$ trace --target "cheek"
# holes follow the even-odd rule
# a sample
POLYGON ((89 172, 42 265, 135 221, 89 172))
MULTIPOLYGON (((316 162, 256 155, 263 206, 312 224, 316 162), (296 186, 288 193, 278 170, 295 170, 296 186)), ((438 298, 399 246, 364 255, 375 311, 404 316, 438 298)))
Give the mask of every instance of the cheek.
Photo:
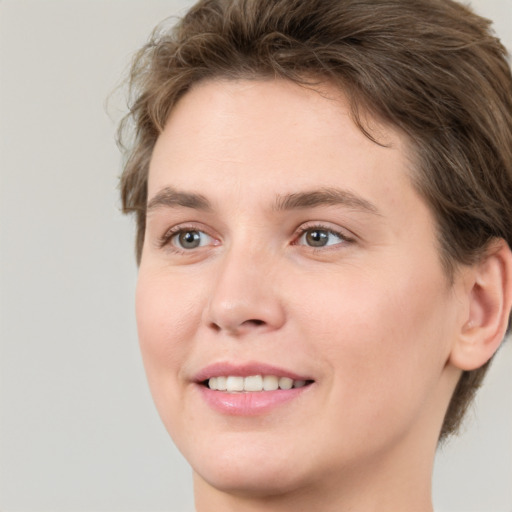
POLYGON ((186 291, 188 287, 181 287, 179 295, 175 290, 175 284, 170 277, 159 275, 150 275, 141 269, 137 283, 136 298, 136 314, 139 342, 148 381, 155 403, 166 424, 163 413, 163 409, 168 409, 178 402, 179 393, 180 371, 190 349, 190 341, 193 337, 199 321, 200 316, 197 297, 186 291))
POLYGON ((425 273, 398 266, 386 268, 385 261, 381 267, 372 272, 354 272, 341 276, 339 280, 333 279, 323 288, 328 290, 328 295, 317 296, 317 303, 323 304, 322 310, 326 318, 324 324, 345 332, 365 358, 377 353, 387 359, 386 355, 395 356, 400 352, 412 356, 426 349, 435 352, 435 348, 440 346, 437 338, 450 325, 450 296, 444 277, 435 266, 425 273), (426 337, 431 341, 426 346, 426 337))
POLYGON ((171 275, 160 272, 149 272, 141 268, 137 282, 136 297, 136 314, 138 330, 142 348, 151 351, 168 351, 172 353, 181 339, 186 339, 198 324, 201 304, 199 288, 196 280, 194 285, 189 286, 171 275))
POLYGON ((318 340, 318 353, 331 368, 333 394, 329 405, 331 410, 338 410, 340 403, 348 406, 355 416, 366 419, 367 426, 388 421, 395 429, 406 423, 434 393, 448 355, 450 332, 451 304, 444 280, 434 272, 427 273, 428 278, 417 274, 386 276, 381 273, 353 279, 349 276, 324 282, 324 287, 314 288, 321 291, 309 296, 311 308, 316 307, 316 312, 305 311, 304 318, 315 319, 314 323, 306 324, 310 337, 318 340))

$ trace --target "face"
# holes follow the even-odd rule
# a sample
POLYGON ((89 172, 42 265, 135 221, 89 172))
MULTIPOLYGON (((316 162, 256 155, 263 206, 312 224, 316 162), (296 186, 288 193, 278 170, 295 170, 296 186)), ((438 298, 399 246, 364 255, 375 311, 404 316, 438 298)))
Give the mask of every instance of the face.
POLYGON ((353 124, 343 94, 326 85, 322 94, 284 81, 210 81, 196 86, 178 102, 157 142, 150 164, 147 227, 137 289, 137 316, 141 348, 152 395, 166 428, 193 468, 200 485, 248 493, 288 491, 336 481, 345 476, 385 467, 405 454, 411 458, 411 447, 425 456, 421 442, 434 443, 450 393, 444 375, 459 313, 456 289, 448 284, 439 259, 433 215, 411 185, 411 165, 404 136, 375 122, 372 128, 384 145, 374 144, 353 124))

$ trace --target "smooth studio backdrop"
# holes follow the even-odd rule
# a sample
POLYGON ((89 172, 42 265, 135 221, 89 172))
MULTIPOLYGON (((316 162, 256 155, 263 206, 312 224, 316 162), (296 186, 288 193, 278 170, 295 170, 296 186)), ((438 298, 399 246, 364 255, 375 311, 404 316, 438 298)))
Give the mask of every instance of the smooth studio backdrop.
MULTIPOLYGON (((182 13, 192 2, 185 0, 0 0, 0 511, 5 512, 176 512, 193 510, 191 471, 170 441, 151 402, 138 350, 133 303, 136 269, 133 256, 133 224, 120 215, 117 182, 120 171, 120 157, 114 141, 115 127, 123 112, 122 96, 115 92, 107 109, 106 101, 126 71, 132 53, 145 42, 153 26, 170 15, 182 13)), ((507 344, 499 354, 466 424, 464 435, 452 441, 439 452, 434 482, 436 512, 512 512, 512 343, 507 344)), ((512 49, 512 0, 472 0, 477 11, 496 20, 496 30, 508 47, 512 49)))

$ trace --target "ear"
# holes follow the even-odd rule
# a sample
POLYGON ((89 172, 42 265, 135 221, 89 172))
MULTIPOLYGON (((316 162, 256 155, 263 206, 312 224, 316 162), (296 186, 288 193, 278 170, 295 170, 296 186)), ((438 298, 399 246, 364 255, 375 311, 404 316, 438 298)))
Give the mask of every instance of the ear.
POLYGON ((499 347, 505 335, 512 305, 512 253, 507 243, 501 238, 492 243, 481 260, 473 266, 468 269, 466 290, 469 308, 468 306, 466 317, 450 353, 450 362, 457 368, 468 371, 476 369, 485 364, 494 354, 499 347))

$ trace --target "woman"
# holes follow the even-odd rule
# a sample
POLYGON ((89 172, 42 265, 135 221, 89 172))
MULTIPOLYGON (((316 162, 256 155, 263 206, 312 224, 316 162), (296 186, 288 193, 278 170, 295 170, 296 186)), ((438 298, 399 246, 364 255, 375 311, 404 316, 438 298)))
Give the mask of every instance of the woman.
POLYGON ((512 196, 512 81, 502 45, 489 34, 487 22, 455 2, 443 0, 328 1, 266 0, 224 1, 200 1, 172 31, 158 31, 138 56, 132 70, 134 97, 131 113, 137 132, 122 178, 123 210, 136 213, 138 262, 137 317, 142 352, 152 394, 166 428, 193 468, 197 510, 285 510, 432 511, 430 481, 437 441, 454 432, 506 332, 512 301, 512 268, 510 207, 512 196))

